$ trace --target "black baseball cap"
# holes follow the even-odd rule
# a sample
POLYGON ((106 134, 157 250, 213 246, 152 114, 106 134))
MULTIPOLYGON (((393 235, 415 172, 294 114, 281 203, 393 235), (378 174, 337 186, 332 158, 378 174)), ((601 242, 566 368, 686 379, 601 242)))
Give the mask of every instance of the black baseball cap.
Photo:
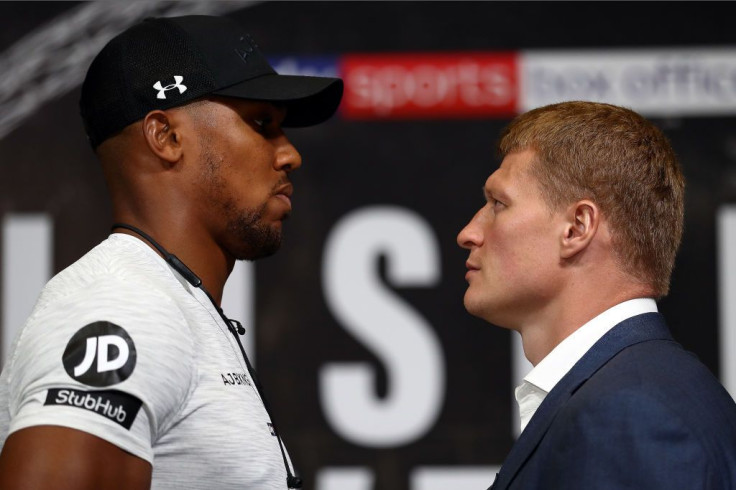
POLYGON ((287 112, 283 127, 303 127, 318 124, 330 118, 336 111, 343 93, 343 81, 338 78, 280 75, 272 68, 248 34, 234 21, 225 17, 193 15, 167 18, 151 18, 131 27, 111 40, 92 61, 82 85, 80 110, 86 131, 93 148, 153 110, 180 106, 207 95, 216 95, 276 103, 286 106, 287 112))

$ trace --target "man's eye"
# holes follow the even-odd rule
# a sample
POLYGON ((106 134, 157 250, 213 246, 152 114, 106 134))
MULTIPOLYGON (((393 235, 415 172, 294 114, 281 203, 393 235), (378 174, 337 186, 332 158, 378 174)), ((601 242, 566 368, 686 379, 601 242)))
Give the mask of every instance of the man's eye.
POLYGON ((271 123, 271 119, 265 118, 254 118, 253 121, 254 123, 257 127, 259 131, 264 131, 271 123))

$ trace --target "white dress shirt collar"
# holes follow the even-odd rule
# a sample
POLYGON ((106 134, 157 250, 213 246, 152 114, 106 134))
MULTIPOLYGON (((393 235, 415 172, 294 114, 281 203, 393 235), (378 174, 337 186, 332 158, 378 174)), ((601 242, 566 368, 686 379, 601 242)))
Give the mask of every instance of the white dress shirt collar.
POLYGON ((638 298, 621 303, 603 312, 576 330, 561 342, 526 375, 521 385, 516 388, 515 394, 520 411, 521 428, 522 432, 545 397, 554 387, 597 341, 601 339, 608 331, 621 322, 636 315, 658 311, 655 300, 647 298, 638 298))

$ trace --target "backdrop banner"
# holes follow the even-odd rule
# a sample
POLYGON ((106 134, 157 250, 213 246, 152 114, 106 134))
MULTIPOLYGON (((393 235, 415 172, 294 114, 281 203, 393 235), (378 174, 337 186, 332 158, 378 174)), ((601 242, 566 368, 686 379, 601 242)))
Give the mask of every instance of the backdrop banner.
POLYGON ((271 258, 237 265, 226 287, 224 310, 246 326, 248 344, 291 456, 310 490, 474 490, 488 487, 519 431, 513 389, 530 367, 523 357, 516 334, 471 317, 462 306, 466 252, 456 245, 456 235, 484 202, 482 183, 500 163, 494 148, 502 128, 518 113, 551 102, 580 99, 612 102, 639 110, 665 130, 681 160, 688 183, 685 233, 669 296, 659 303, 676 339, 699 356, 732 393, 736 394, 736 129, 736 38, 727 6, 720 3, 494 2, 80 2, 0 2, 0 313, 2 362, 44 283, 106 237, 112 220, 102 172, 87 142, 78 113, 79 84, 90 61, 110 37, 145 16, 202 13, 226 14, 243 24, 280 72, 342 76, 347 86, 339 114, 321 126, 286 131, 305 160, 294 175, 293 215, 286 224, 283 248, 271 258))

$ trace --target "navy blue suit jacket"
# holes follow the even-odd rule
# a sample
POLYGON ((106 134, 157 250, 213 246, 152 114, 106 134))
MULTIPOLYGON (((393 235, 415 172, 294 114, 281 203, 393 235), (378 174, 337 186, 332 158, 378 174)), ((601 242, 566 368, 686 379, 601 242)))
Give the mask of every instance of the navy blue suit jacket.
POLYGON ((625 489, 661 490, 736 489, 736 404, 707 368, 672 339, 662 316, 655 312, 633 317, 617 325, 595 344, 546 397, 513 447, 491 489, 588 490, 625 489))

